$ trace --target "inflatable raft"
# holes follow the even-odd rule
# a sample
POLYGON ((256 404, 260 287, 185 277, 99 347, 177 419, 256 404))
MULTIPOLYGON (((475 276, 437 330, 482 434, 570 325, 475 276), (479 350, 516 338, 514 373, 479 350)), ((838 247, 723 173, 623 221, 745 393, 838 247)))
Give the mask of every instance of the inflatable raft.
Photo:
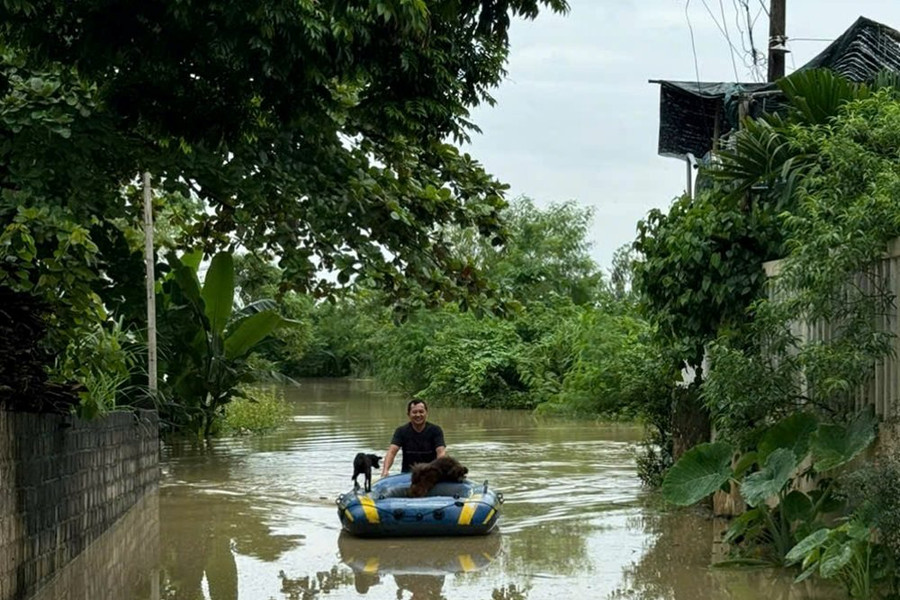
POLYGON ((405 473, 384 478, 374 483, 370 493, 353 490, 337 497, 338 514, 344 530, 353 535, 361 537, 452 536, 488 534, 498 522, 502 495, 489 487, 487 482, 476 484, 468 480, 458 483, 439 483, 424 498, 411 498, 407 495, 410 484, 410 473, 405 473))

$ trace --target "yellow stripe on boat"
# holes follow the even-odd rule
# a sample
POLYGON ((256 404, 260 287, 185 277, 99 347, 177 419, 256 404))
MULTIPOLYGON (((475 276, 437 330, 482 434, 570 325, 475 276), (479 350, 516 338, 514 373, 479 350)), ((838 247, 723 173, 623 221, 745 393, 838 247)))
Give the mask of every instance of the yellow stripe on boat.
POLYGON ((364 573, 377 573, 379 566, 379 560, 376 556, 368 559, 363 569, 364 573))
POLYGON ((488 513, 483 522, 485 524, 489 522, 497 510, 494 508, 492 508, 488 513))
POLYGON ((470 525, 476 510, 480 503, 481 495, 475 495, 466 501, 461 510, 458 520, 458 525, 470 525))
POLYGON ((476 569, 476 565, 474 559, 468 554, 463 555, 459 555, 458 558, 461 567, 464 572, 468 572, 472 571, 476 569))
POLYGON ((354 522, 354 518, 352 514, 349 509, 344 509, 344 513, 348 520, 352 522, 353 520, 354 522))
POLYGON ((369 496, 360 496, 360 502, 363 508, 367 520, 371 523, 375 524, 380 522, 379 515, 377 508, 374 504, 374 500, 369 496))

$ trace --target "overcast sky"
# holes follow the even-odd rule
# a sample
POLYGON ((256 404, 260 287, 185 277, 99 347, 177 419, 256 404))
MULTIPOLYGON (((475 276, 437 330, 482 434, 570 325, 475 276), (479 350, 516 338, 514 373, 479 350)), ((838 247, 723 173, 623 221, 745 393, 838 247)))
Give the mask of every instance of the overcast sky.
MULTIPOLYGON (((685 163, 656 155, 660 87, 649 79, 694 80, 709 81, 760 81, 752 74, 745 11, 739 9, 744 1, 750 2, 750 16, 757 19, 753 39, 755 48, 766 53, 768 32, 767 0, 569 0, 572 10, 565 18, 545 14, 533 22, 513 22, 508 78, 496 92, 497 106, 476 109, 474 119, 484 132, 467 148, 490 172, 512 186, 510 197, 527 194, 541 206, 572 199, 594 209, 594 222, 590 237, 593 256, 602 267, 608 268, 615 249, 634 240, 636 223, 652 208, 666 209, 685 187, 685 163), (691 28, 697 55, 692 49, 691 28)), ((900 0, 787 0, 788 74, 825 48, 832 41, 862 15, 900 30, 900 0)))

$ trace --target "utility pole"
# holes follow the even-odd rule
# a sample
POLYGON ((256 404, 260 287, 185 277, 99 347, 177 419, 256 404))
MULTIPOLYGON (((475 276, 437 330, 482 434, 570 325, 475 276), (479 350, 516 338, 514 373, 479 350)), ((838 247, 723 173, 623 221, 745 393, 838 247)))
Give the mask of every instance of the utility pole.
POLYGON ((785 76, 785 55, 787 51, 785 30, 786 16, 786 0, 770 0, 770 6, 769 15, 770 19, 769 26, 768 67, 768 81, 773 82, 785 76))
POLYGON ((153 235, 153 215, 151 185, 151 177, 149 172, 143 172, 143 197, 145 252, 147 319, 148 375, 148 386, 151 396, 155 397, 157 390, 157 351, 156 328, 155 283, 155 255, 153 235))

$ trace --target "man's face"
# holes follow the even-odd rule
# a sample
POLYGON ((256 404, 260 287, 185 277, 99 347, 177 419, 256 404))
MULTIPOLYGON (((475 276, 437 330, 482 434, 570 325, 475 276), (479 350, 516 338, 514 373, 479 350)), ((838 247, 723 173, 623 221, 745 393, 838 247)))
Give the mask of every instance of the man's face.
POLYGON ((411 406, 409 410, 409 416, 410 422, 417 426, 423 425, 426 421, 427 415, 427 410, 424 404, 418 403, 411 406))

